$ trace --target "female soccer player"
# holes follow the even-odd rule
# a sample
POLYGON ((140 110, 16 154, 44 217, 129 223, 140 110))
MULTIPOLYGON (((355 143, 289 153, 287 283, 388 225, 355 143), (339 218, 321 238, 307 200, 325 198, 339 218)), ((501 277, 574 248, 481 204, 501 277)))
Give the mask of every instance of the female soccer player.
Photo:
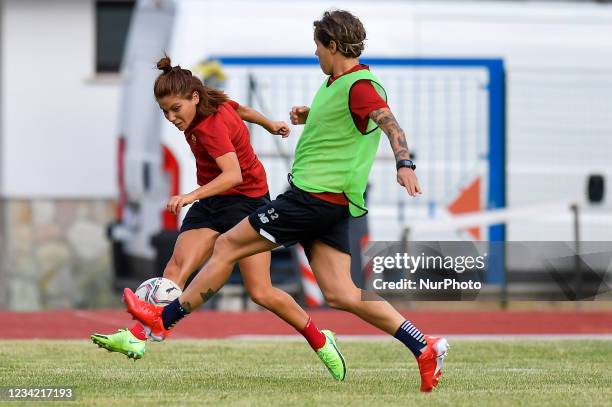
MULTIPOLYGON (((264 167, 255 154, 249 140, 249 132, 242 119, 258 124, 273 134, 287 137, 290 131, 286 123, 271 121, 255 110, 232 101, 221 91, 207 87, 188 70, 172 65, 169 58, 163 57, 156 66, 163 71, 156 80, 154 87, 155 97, 167 120, 183 132, 196 160, 198 188, 187 194, 172 197, 167 204, 167 211, 177 215, 182 207, 193 203, 183 222, 173 254, 164 271, 164 276, 183 288, 189 276, 209 259, 218 236, 226 232, 251 213, 270 202, 264 167)), ((344 378, 344 361, 335 344, 334 334, 329 331, 319 331, 307 314, 287 293, 272 286, 269 272, 271 257, 269 250, 239 259, 239 264, 246 290, 254 302, 273 312, 301 333, 338 381, 344 378)), ((110 335, 93 334, 91 338, 93 342, 111 351, 120 352, 137 360, 144 355, 146 335, 142 325, 138 323, 129 329, 110 335)))
POLYGON ((412 197, 421 192, 402 129, 379 93, 383 93, 381 82, 358 59, 364 48, 365 30, 359 19, 348 12, 339 10, 325 13, 322 19, 314 22, 315 54, 324 73, 329 76, 316 94, 310 107, 294 107, 290 114, 292 124, 306 124, 296 149, 290 182, 292 188, 218 238, 211 258, 180 298, 163 308, 142 302, 128 289, 124 289, 124 300, 130 313, 160 337, 164 337, 175 323, 201 304, 225 283, 235 262, 247 256, 300 242, 304 245, 314 273, 327 302, 331 307, 353 313, 369 323, 394 336, 408 347, 417 360, 421 378, 420 391, 429 392, 437 385, 448 344, 444 338, 425 336, 387 302, 371 293, 364 293, 369 301, 362 301, 362 291, 351 281, 348 230, 348 217, 366 214, 364 195, 368 177, 377 150, 381 129, 387 135, 396 158, 397 180, 412 197))

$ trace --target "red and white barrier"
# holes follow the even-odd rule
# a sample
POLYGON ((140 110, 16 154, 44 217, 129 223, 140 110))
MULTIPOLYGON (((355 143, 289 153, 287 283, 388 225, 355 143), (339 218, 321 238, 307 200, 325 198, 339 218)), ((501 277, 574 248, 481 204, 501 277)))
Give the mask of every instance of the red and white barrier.
POLYGON ((323 295, 318 285, 303 248, 301 245, 296 245, 296 250, 298 258, 300 274, 305 297, 306 305, 309 307, 321 307, 325 303, 323 295))

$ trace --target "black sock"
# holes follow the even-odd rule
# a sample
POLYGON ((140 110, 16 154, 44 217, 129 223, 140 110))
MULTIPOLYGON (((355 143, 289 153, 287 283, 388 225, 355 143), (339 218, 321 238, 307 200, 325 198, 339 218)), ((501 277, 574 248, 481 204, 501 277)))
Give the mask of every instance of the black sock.
POLYGON ((162 313, 162 317, 164 328, 168 329, 172 327, 180 320, 186 315, 190 313, 180 305, 178 298, 173 301, 163 308, 162 313))
POLYGON ((426 341, 424 335, 415 327, 414 327, 410 321, 406 320, 398 329, 394 336, 400 341, 407 347, 411 350, 415 357, 419 357, 426 346, 426 341))

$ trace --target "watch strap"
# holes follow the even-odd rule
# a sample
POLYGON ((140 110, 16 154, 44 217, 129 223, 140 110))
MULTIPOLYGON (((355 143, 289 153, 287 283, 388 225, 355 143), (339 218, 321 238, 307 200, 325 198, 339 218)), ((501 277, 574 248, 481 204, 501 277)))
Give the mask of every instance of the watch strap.
POLYGON ((401 160, 397 161, 396 165, 396 169, 398 170, 401 168, 405 167, 414 170, 416 169, 416 165, 414 164, 412 160, 407 159, 405 160, 401 160))

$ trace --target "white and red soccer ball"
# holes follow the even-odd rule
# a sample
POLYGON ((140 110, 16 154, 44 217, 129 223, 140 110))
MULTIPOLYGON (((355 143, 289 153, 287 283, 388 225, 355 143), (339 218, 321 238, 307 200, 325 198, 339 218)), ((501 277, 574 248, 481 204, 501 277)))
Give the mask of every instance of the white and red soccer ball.
POLYGON ((152 278, 145 281, 136 289, 135 294, 142 300, 158 306, 165 306, 181 295, 182 291, 172 280, 161 277, 155 277, 157 278, 152 278))

